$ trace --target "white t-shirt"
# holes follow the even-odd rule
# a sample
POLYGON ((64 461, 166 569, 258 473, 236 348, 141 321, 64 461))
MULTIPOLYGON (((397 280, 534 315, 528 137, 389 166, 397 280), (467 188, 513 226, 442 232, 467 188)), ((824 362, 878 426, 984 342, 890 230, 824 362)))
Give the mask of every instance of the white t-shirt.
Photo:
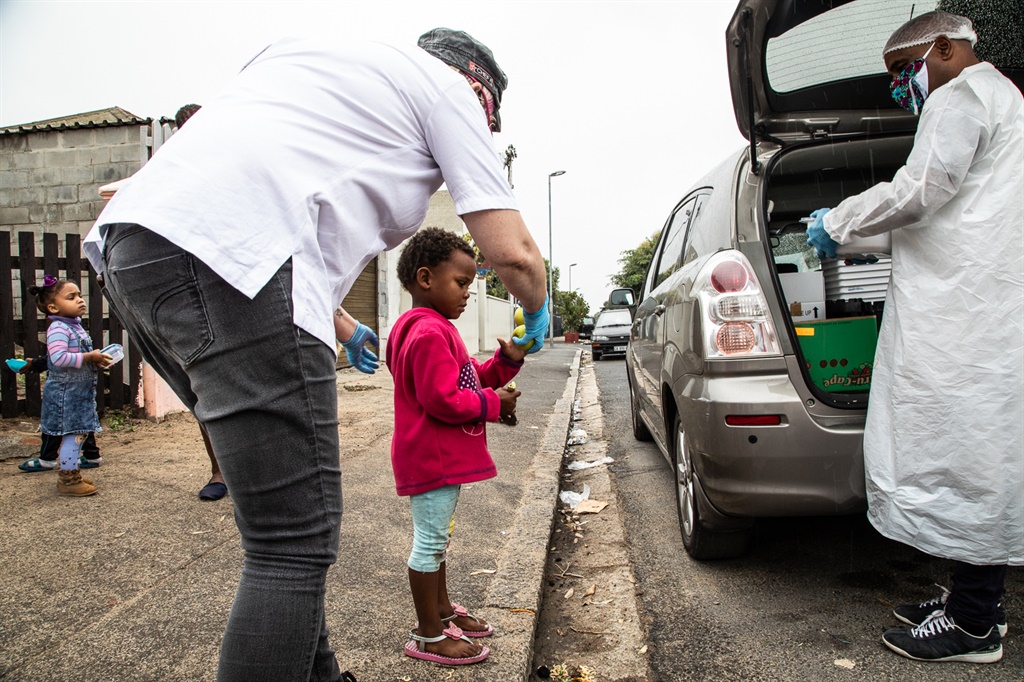
POLYGON ((241 292, 253 298, 290 257, 293 261, 294 323, 335 349, 332 315, 365 265, 383 250, 393 248, 417 231, 426 214, 430 196, 445 182, 459 215, 481 210, 517 208, 489 132, 483 108, 465 78, 419 48, 370 43, 347 45, 303 39, 282 39, 256 55, 218 97, 201 108, 110 201, 85 239, 84 250, 95 270, 102 274, 103 226, 112 223, 139 223, 196 256, 241 292))

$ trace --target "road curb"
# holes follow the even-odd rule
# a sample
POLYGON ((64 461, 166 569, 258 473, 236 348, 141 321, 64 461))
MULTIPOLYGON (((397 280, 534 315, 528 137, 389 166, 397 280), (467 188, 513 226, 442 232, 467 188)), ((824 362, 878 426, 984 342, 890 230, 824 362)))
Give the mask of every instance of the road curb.
POLYGON ((526 487, 505 545, 498 558, 496 574, 489 587, 486 600, 488 607, 521 616, 514 619, 505 617, 506 625, 502 630, 502 649, 505 655, 510 679, 527 680, 530 674, 535 633, 542 596, 542 587, 549 543, 556 513, 562 460, 572 417, 572 408, 579 380, 582 351, 577 351, 561 398, 555 403, 539 450, 534 457, 526 487))

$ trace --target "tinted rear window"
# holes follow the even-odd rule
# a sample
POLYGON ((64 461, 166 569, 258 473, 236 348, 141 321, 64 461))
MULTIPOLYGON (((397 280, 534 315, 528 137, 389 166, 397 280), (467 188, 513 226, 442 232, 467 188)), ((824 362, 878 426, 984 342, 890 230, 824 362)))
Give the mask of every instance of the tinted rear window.
POLYGON ((632 321, 630 312, 627 310, 621 310, 617 311, 606 311, 601 314, 597 324, 598 328, 617 326, 630 326, 632 321))
POLYGON ((765 68, 771 89, 782 94, 811 86, 853 78, 886 73, 881 53, 890 35, 900 26, 913 17, 938 8, 938 0, 856 0, 814 17, 777 37, 768 39, 765 57, 765 68))

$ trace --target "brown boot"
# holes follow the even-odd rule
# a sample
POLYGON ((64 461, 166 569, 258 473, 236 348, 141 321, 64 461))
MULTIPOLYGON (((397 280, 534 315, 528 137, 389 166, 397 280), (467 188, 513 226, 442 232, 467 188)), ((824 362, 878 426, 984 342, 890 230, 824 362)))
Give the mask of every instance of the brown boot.
POLYGON ((88 483, 81 475, 80 471, 76 469, 67 471, 61 470, 58 472, 59 476, 57 487, 59 495, 66 496, 88 496, 96 493, 97 489, 90 480, 88 483))

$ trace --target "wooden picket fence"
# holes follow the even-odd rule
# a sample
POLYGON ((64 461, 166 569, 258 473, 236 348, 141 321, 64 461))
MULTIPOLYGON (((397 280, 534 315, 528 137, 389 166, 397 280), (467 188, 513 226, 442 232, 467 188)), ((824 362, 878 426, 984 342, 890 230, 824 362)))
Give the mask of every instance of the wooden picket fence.
MULTIPOLYGON (((11 232, 0 233, 0 360, 17 357, 19 349, 24 357, 40 357, 46 353, 45 336, 48 321, 36 308, 35 299, 25 291, 31 283, 41 282, 44 273, 75 282, 82 290, 88 304, 88 313, 82 322, 97 349, 112 343, 120 343, 126 348, 126 359, 100 374, 97 389, 97 406, 101 416, 107 408, 117 410, 134 405, 141 381, 141 356, 130 342, 120 321, 110 313, 101 292, 96 276, 82 252, 80 235, 64 234, 66 257, 59 257, 60 234, 43 233, 43 252, 41 256, 36 255, 36 232, 21 232, 17 234, 17 253, 12 253, 11 232), (15 315, 16 306, 21 312, 15 315)), ((41 409, 41 379, 39 374, 16 375, 4 365, 0 370, 0 413, 4 419, 22 415, 39 417, 41 409), (19 388, 20 378, 24 378, 23 395, 19 388)))

